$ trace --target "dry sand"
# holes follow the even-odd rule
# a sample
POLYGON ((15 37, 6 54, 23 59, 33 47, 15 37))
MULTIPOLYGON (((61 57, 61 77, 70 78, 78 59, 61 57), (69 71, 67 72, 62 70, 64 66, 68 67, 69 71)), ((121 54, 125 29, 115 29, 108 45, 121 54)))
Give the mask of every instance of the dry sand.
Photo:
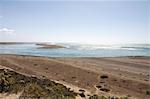
POLYGON ((10 68, 18 72, 30 75, 33 75, 41 77, 46 77, 64 84, 68 85, 68 87, 75 87, 72 89, 76 90, 83 89, 93 94, 96 93, 100 95, 107 95, 124 96, 128 96, 132 99, 150 99, 150 95, 146 95, 150 90, 150 57, 128 57, 106 58, 56 58, 38 57, 34 56, 12 55, 0 55, 0 65, 5 67, 10 68))

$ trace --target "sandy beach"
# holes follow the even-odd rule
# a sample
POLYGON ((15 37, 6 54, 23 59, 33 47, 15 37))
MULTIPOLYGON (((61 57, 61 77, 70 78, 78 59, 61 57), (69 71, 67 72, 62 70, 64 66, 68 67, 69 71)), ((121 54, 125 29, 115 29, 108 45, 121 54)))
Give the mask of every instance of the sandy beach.
POLYGON ((150 6, 150 0, 0 0, 0 55, 0 99, 150 99, 150 39, 148 31, 150 6))
POLYGON ((45 77, 52 80, 65 84, 77 91, 80 89, 83 89, 87 91, 87 93, 94 94, 110 96, 127 96, 131 99, 149 99, 150 97, 149 93, 150 91, 150 63, 149 61, 150 57, 126 57, 104 58, 69 58, 71 57, 65 58, 53 58, 32 56, 18 55, 0 55, 0 66, 10 68, 14 70, 23 74, 30 75, 32 75, 40 77, 45 77))

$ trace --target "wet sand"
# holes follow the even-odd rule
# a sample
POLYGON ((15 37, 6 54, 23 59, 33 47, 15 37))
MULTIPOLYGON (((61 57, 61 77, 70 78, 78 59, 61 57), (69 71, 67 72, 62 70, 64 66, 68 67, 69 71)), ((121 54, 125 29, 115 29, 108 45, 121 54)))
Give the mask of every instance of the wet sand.
POLYGON ((87 58, 53 58, 41 57, 33 56, 13 55, 0 55, 0 63, 1 67, 5 67, 10 68, 18 72, 30 75, 36 75, 34 76, 44 77, 66 84, 70 85, 75 86, 78 88, 84 89, 89 92, 93 94, 105 95, 126 96, 131 97, 128 99, 149 99, 150 95, 148 95, 150 91, 150 57, 127 57, 105 58, 91 58, 93 57, 87 58))

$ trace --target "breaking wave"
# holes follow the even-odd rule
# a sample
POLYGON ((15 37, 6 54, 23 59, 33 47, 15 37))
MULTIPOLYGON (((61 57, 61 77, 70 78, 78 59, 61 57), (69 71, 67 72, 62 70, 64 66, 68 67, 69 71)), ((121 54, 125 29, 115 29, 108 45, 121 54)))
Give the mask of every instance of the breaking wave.
POLYGON ((85 50, 144 50, 142 49, 146 50, 144 49, 150 49, 150 44, 138 44, 132 45, 134 44, 128 45, 94 45, 90 44, 92 45, 88 44, 60 44, 62 45, 69 49, 85 50))

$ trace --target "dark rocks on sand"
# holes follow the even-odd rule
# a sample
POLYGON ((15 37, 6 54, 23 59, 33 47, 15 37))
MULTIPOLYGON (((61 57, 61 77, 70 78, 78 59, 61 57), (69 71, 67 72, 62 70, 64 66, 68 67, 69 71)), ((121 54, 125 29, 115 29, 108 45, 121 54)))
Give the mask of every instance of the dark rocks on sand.
POLYGON ((107 79, 109 77, 107 75, 103 75, 99 77, 102 79, 107 79))
POLYGON ((85 91, 86 90, 80 89, 79 90, 79 91, 84 93, 85 91))
POLYGON ((103 86, 99 85, 95 87, 100 88, 103 86))
POLYGON ((85 97, 85 94, 84 93, 80 93, 78 94, 82 97, 85 97))
POLYGON ((105 92, 109 92, 111 90, 107 88, 101 88, 100 90, 105 92))

